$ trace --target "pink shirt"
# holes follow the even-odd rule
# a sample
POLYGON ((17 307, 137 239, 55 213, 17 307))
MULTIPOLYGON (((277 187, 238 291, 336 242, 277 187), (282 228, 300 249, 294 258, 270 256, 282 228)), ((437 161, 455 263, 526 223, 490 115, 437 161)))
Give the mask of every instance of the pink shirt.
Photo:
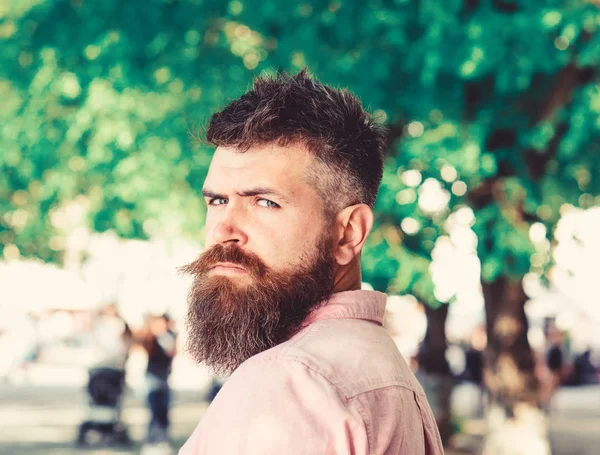
POLYGON ((208 409, 197 428, 180 451, 178 455, 433 455, 444 454, 436 423, 423 391, 388 333, 382 326, 386 301, 385 294, 369 291, 349 291, 336 294, 323 306, 311 313, 303 329, 289 340, 246 361, 232 374, 208 409))

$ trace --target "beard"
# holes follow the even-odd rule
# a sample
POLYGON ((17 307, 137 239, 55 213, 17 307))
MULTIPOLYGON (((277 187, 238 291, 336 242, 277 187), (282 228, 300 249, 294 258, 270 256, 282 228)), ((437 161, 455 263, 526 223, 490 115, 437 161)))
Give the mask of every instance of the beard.
POLYGON ((238 246, 226 247, 219 244, 204 253, 194 262, 181 268, 184 273, 193 275, 194 280, 189 292, 186 328, 188 335, 186 349, 196 362, 207 365, 218 374, 225 375, 231 374, 241 363, 253 356, 285 341, 301 329, 303 322, 313 310, 332 295, 334 282, 334 263, 330 238, 325 236, 320 239, 312 256, 306 255, 295 269, 287 271, 275 271, 268 267, 254 254, 242 251, 238 246), (228 262, 244 267, 248 274, 240 277, 233 276, 211 275, 210 271, 218 262, 228 262))

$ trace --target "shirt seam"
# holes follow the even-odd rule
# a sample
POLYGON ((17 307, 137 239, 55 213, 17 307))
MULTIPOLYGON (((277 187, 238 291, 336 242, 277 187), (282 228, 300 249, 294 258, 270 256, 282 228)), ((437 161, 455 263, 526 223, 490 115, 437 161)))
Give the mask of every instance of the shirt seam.
MULTIPOLYGON (((435 419, 430 408, 428 413, 423 407, 421 402, 417 399, 414 400, 418 408, 421 419, 423 432, 424 445, 427 450, 428 445, 432 443, 431 438, 427 437, 430 436, 427 431, 435 433, 437 430, 438 431, 437 427, 433 428, 431 424, 431 418, 435 419), (424 414, 428 414, 428 415, 426 419, 424 414)), ((435 441, 436 451, 443 454, 443 447, 440 440, 436 439, 435 441)))
POLYGON ((282 352, 279 354, 275 354, 264 359, 265 361, 270 360, 290 360, 302 364, 308 369, 319 375, 325 379, 347 400, 351 400, 360 395, 382 389, 396 386, 407 390, 420 396, 426 396, 424 392, 411 386, 396 380, 392 380, 381 382, 367 386, 352 392, 344 392, 343 388, 335 381, 328 376, 327 373, 316 366, 310 365, 301 357, 290 354, 285 354, 282 352))
POLYGON ((354 397, 349 399, 345 397, 349 404, 351 403, 356 408, 358 412, 361 417, 363 425, 364 425, 367 438, 367 450, 368 454, 372 454, 371 445, 372 437, 371 432, 371 428, 366 419, 364 410, 358 401, 354 400, 354 397))
POLYGON ((379 383, 365 387, 352 394, 347 397, 349 399, 354 399, 360 395, 379 390, 391 387, 399 387, 405 389, 410 392, 414 393, 420 396, 425 396, 424 392, 420 391, 420 390, 405 384, 401 383, 395 380, 388 381, 379 383))

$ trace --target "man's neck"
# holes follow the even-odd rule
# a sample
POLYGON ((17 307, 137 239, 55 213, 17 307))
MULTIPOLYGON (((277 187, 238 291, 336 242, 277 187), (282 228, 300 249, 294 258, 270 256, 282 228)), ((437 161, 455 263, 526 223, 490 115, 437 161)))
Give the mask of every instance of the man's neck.
POLYGON ((333 292, 335 293, 354 290, 360 290, 362 286, 362 278, 360 264, 360 258, 355 258, 355 261, 351 262, 348 266, 339 269, 336 274, 333 292))

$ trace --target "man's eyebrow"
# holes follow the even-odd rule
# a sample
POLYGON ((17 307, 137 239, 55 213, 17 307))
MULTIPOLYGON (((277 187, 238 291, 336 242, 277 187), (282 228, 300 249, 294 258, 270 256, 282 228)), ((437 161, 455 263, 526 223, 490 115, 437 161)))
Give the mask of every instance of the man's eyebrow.
MULTIPOLYGON (((237 191, 236 194, 241 197, 250 197, 260 195, 266 195, 264 196, 272 195, 277 197, 284 201, 289 200, 282 193, 274 189, 267 187, 259 187, 241 191, 237 191)), ((203 197, 212 199, 227 198, 227 195, 219 194, 208 189, 203 189, 202 192, 203 197)))
POLYGON ((250 189, 244 191, 236 192, 236 194, 242 197, 250 197, 260 195, 273 195, 278 197, 284 200, 287 200, 285 196, 280 192, 274 189, 267 187, 258 187, 250 189))
POLYGON ((202 189, 202 194, 204 198, 213 199, 217 199, 226 198, 226 196, 219 194, 216 193, 206 189, 202 189))

